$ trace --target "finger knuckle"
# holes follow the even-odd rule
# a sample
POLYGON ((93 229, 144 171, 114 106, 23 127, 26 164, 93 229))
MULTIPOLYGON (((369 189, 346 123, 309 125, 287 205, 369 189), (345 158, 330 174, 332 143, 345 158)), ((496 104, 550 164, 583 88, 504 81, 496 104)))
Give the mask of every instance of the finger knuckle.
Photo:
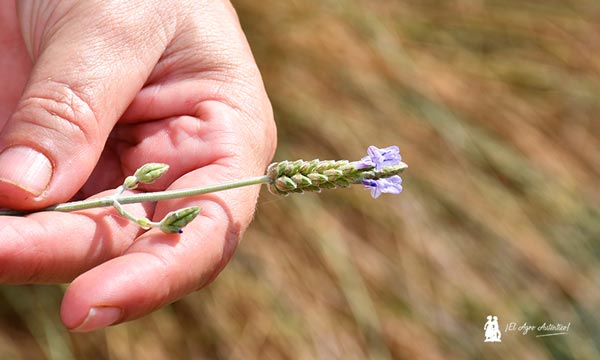
POLYGON ((82 92, 67 84, 50 80, 35 89, 22 100, 19 107, 15 113, 19 126, 28 126, 32 125, 39 131, 50 133, 53 139, 62 139, 68 143, 79 142, 89 142, 96 137, 98 130, 98 122, 89 100, 86 100, 82 92))

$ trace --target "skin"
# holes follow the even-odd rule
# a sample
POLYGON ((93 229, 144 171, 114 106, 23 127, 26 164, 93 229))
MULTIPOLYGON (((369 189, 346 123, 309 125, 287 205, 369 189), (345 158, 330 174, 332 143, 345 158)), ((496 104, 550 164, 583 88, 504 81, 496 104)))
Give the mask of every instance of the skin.
MULTIPOLYGON (((164 178, 142 190, 175 189, 217 183, 262 174, 274 153, 276 135, 271 108, 257 67, 230 2, 221 0, 191 1, 35 1, 4 2, 0 8, 0 109, 0 207, 34 209, 74 199, 106 195, 145 162, 164 162, 171 166, 164 178), (49 159, 25 170, 17 160, 28 146, 49 159), (33 178, 44 191, 37 191, 26 182, 33 178), (49 177, 35 175, 51 168, 49 177)), ((75 331, 88 331, 140 317, 208 284, 228 262, 241 236, 251 220, 260 187, 254 186, 192 198, 126 206, 133 212, 158 221, 168 212, 185 206, 200 205, 203 212, 179 235, 167 235, 157 230, 144 231, 107 208, 68 213, 38 213, 23 217, 0 217, 0 282, 14 284, 71 282, 62 302, 61 317, 66 327, 75 331)))

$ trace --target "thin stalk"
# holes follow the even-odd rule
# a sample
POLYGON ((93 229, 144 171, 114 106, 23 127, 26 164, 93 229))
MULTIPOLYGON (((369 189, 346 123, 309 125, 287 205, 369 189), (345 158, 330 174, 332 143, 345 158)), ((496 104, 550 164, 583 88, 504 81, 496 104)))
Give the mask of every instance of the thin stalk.
POLYGON ((111 196, 100 198, 64 203, 33 211, 0 210, 0 215, 24 215, 30 213, 44 211, 50 211, 69 212, 93 208, 102 207, 113 206, 113 202, 116 200, 121 204, 126 204, 146 202, 151 202, 188 197, 247 186, 261 184, 271 183, 272 179, 268 176, 260 176, 214 185, 184 189, 160 191, 156 192, 111 196))

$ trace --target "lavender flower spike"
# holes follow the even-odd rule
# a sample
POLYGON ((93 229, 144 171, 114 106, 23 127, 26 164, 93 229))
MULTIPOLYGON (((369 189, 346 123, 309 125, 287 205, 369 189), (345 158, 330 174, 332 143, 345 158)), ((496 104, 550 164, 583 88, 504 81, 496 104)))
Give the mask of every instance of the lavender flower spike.
POLYGON ((323 189, 330 189, 340 187, 347 187, 353 184, 365 184, 372 192, 374 199, 384 193, 400 193, 402 189, 402 180, 398 175, 406 169, 407 165, 401 161, 398 146, 392 146, 382 149, 370 145, 368 149, 368 156, 359 161, 351 162, 344 160, 335 161, 331 160, 322 161, 317 159, 310 161, 299 160, 295 161, 285 161, 271 164, 267 170, 267 175, 270 179, 268 186, 269 190, 274 194, 286 195, 292 193, 302 193, 306 191, 319 191, 323 189))
POLYGON ((384 168, 388 166, 392 166, 399 165, 401 161, 401 157, 397 146, 391 146, 386 148, 380 149, 374 146, 369 146, 367 151, 369 156, 364 157, 357 163, 357 167, 362 168, 374 167, 376 171, 380 171, 384 168))

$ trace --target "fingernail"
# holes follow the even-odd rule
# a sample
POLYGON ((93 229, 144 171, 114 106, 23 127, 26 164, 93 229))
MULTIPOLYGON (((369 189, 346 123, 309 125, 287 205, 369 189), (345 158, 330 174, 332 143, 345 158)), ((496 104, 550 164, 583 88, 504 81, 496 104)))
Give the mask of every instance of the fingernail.
POLYGON ((122 309, 114 307, 92 307, 89 311, 87 316, 81 324, 77 327, 70 331, 77 332, 85 332, 103 328, 107 326, 111 325, 121 319, 122 313, 122 309))
POLYGON ((21 188, 35 196, 39 196, 45 191, 49 184, 53 171, 52 164, 46 156, 39 152, 31 148, 23 146, 15 146, 7 149, 0 153, 0 181, 6 182, 21 188))

